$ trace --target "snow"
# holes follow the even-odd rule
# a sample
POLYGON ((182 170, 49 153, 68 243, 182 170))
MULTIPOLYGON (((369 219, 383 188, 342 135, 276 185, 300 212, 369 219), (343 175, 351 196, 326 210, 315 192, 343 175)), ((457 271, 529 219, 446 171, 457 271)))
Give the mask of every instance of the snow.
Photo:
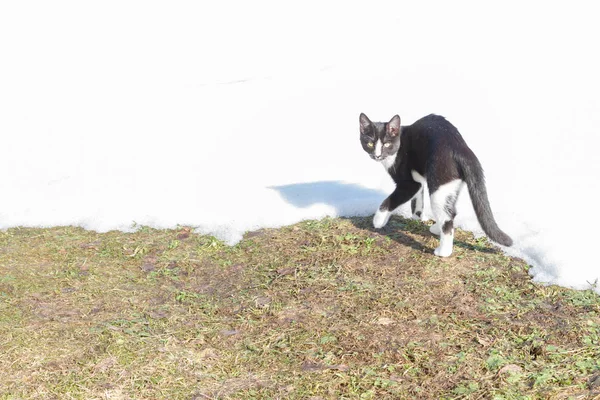
MULTIPOLYGON (((327 216, 371 215, 394 186, 384 170, 363 153, 358 140, 358 115, 363 111, 373 120, 386 121, 398 112, 406 125, 429 113, 442 114, 456 125, 485 167, 491 204, 500 227, 512 236, 516 245, 504 251, 531 263, 533 280, 585 290, 600 282, 600 264, 595 252, 598 224, 600 99, 597 5, 592 2, 505 2, 493 4, 478 2, 371 2, 367 3, 307 1, 294 4, 273 1, 169 2, 137 1, 57 2, 25 1, 0 4, 0 227, 75 225, 99 231, 135 229, 136 224, 162 228, 189 225, 234 244, 245 231, 327 216)), ((466 192, 459 201, 457 225, 481 234, 466 192)), ((409 204, 398 212, 408 216, 409 204)))

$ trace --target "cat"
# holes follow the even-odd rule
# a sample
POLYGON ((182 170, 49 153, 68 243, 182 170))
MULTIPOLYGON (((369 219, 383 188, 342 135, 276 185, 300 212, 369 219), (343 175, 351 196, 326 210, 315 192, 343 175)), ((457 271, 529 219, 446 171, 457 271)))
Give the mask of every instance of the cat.
POLYGON ((466 183, 476 215, 483 230, 491 240, 505 246, 512 246, 513 240, 499 228, 493 216, 488 199, 483 170, 478 159, 466 143, 455 126, 441 116, 433 114, 426 116, 407 126, 401 126, 400 116, 396 115, 388 122, 371 122, 365 114, 361 113, 359 118, 360 126, 360 140, 363 148, 373 160, 380 162, 395 182, 396 188, 383 202, 374 215, 373 224, 377 230, 386 225, 393 211, 399 206, 411 200, 412 218, 421 219, 423 211, 423 185, 427 183, 435 223, 430 228, 431 233, 440 236, 440 245, 433 251, 436 256, 447 257, 452 254, 454 234, 454 219, 456 215, 456 202, 461 189, 466 183))

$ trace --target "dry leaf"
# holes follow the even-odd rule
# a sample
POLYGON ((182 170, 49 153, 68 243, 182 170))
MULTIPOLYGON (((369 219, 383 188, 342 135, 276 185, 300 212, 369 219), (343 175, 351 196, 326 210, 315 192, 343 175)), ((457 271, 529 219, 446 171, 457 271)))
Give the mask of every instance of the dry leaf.
POLYGON ((385 317, 379 317, 381 318, 377 319, 376 324, 385 326, 394 324, 395 322, 393 319, 385 317))
POLYGON ((504 366, 498 371, 498 375, 509 373, 513 374, 514 373, 520 373, 522 370, 523 369, 519 366, 515 364, 508 364, 504 366))

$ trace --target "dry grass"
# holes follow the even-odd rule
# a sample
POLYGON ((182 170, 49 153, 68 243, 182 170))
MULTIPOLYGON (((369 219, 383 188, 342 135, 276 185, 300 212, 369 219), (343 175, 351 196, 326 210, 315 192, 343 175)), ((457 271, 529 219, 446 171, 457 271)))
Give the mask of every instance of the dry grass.
POLYGON ((47 229, 11 229, 0 234, 0 399, 393 399, 412 398, 535 399, 600 398, 600 298, 592 292, 532 284, 524 262, 499 254, 484 241, 458 231, 454 256, 444 260, 431 255, 438 240, 427 233, 426 225, 394 217, 384 232, 371 231, 368 219, 331 219, 304 222, 290 227, 249 233, 241 243, 229 248, 213 238, 194 234, 187 228, 172 230, 139 229, 136 233, 111 232, 100 234, 70 227, 47 229))

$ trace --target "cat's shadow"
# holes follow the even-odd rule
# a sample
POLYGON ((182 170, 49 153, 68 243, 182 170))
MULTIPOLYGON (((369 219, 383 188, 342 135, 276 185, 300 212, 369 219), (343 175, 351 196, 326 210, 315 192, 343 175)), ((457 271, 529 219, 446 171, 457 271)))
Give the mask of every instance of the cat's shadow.
POLYGON ((337 215, 348 215, 359 209, 358 207, 363 208, 365 204, 372 203, 373 207, 377 207, 382 200, 388 195, 384 192, 364 187, 356 184, 339 181, 318 181, 310 182, 268 187, 278 192, 285 201, 298 208, 307 208, 317 204, 325 204, 335 208, 337 215))
POLYGON ((374 229, 372 222, 372 216, 366 217, 359 217, 347 218, 351 223, 358 228, 387 237, 399 243, 410 247, 421 252, 426 252, 433 253, 434 248, 425 244, 426 240, 434 236, 427 231, 427 227, 424 223, 417 221, 410 221, 398 216, 394 215, 383 229, 374 229), (418 241, 406 233, 410 231, 424 238, 424 241, 418 241), (406 225, 413 224, 423 225, 416 230, 414 226, 410 228, 406 225))
MULTIPOLYGON (((307 208, 317 204, 325 204, 334 208, 337 215, 364 215, 365 206, 369 209, 376 210, 389 193, 364 187, 359 185, 337 181, 318 181, 314 182, 273 186, 269 189, 277 191, 285 201, 299 208, 307 208)), ((433 249, 407 235, 401 218, 393 217, 385 228, 377 230, 373 228, 371 215, 367 217, 352 217, 347 219, 358 228, 389 237, 391 239, 417 250, 433 252, 433 249)), ((431 237, 431 235, 423 229, 423 237, 431 237)))
MULTIPOLYGON (((393 215, 387 225, 383 228, 379 229, 375 229, 372 224, 372 217, 360 217, 348 218, 356 227, 386 236, 399 243, 409 246, 414 249, 419 251, 433 254, 434 248, 424 244, 433 238, 436 246, 439 244, 439 236, 433 234, 429 232, 430 224, 417 220, 408 219, 400 216, 393 215), (419 236, 423 237, 423 241, 417 241, 405 233, 410 232, 419 236)), ((455 238, 453 246, 484 253, 498 253, 497 249, 488 247, 480 244, 474 244, 461 240, 455 238)))
MULTIPOLYGON (((277 191, 286 202, 298 208, 307 208, 317 204, 325 204, 334 208, 337 215, 364 215, 364 208, 375 210, 389 194, 382 191, 368 188, 355 184, 338 181, 317 181, 313 182, 273 186, 269 188, 277 191)), ((346 217, 355 227, 385 236, 399 243, 410 247, 421 252, 433 253, 434 248, 425 244, 431 237, 436 237, 429 232, 429 226, 420 221, 406 219, 395 215, 383 229, 374 229, 372 223, 372 215, 360 217, 346 217), (424 238, 419 242, 406 233, 410 231, 424 238)), ((472 245, 460 240, 455 240, 454 246, 485 252, 493 252, 494 250, 472 245)))

